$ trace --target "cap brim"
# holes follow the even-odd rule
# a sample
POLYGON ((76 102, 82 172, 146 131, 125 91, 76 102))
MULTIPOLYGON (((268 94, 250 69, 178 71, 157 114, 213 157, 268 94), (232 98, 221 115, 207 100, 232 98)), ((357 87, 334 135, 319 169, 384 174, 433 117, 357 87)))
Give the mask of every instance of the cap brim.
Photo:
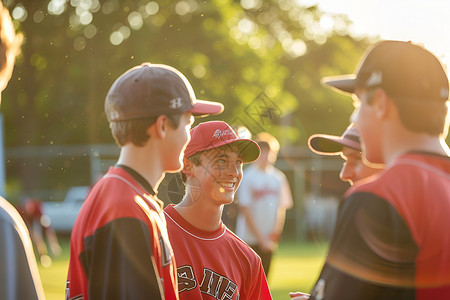
POLYGON ((322 134, 316 134, 311 136, 308 140, 308 146, 314 153, 322 155, 337 155, 341 153, 343 146, 351 148, 358 151, 361 151, 361 147, 359 143, 355 141, 349 139, 345 139, 339 136, 335 136, 322 134))
POLYGON ((329 77, 322 78, 321 83, 330 87, 331 87, 337 91, 343 93, 350 93, 350 94, 354 93, 356 86, 356 76, 353 74, 348 74, 350 75, 345 75, 329 77))
POLYGON ((222 113, 224 109, 224 105, 218 102, 209 101, 203 100, 196 100, 196 102, 191 110, 189 110, 193 115, 197 117, 201 117, 210 115, 214 115, 222 113))
POLYGON ((245 163, 250 163, 256 161, 260 155, 260 148, 257 143, 252 140, 248 139, 240 139, 229 144, 236 144, 238 147, 242 156, 244 164, 245 163))

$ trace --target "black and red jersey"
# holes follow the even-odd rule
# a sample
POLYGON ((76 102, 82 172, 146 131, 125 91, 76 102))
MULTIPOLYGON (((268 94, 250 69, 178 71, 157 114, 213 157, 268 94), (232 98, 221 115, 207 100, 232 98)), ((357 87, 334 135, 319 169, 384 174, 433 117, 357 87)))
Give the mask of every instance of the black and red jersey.
POLYGON ((111 169, 92 189, 81 209, 76 221, 71 235, 70 256, 66 295, 66 299, 178 299, 176 269, 171 246, 167 235, 166 224, 161 201, 157 199, 152 190, 147 191, 139 181, 123 168, 117 167, 111 169))
POLYGON ((402 156, 372 181, 354 186, 347 192, 345 200, 341 203, 335 230, 327 259, 319 278, 312 292, 311 299, 425 299, 450 299, 450 235, 447 231, 450 227, 450 157, 424 153, 411 153, 402 156))

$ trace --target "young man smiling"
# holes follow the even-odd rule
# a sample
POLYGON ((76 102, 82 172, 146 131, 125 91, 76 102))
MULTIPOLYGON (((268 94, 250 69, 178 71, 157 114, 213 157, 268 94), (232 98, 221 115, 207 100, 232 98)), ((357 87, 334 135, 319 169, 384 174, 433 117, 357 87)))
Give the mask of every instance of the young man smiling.
POLYGON ((169 235, 174 251, 175 258, 177 262, 178 286, 180 299, 221 299, 260 300, 271 299, 270 293, 259 256, 246 244, 236 236, 221 221, 223 206, 231 203, 242 178, 242 165, 257 159, 260 152, 258 145, 251 140, 239 138, 229 125, 220 121, 212 121, 200 124, 191 130, 191 140, 186 149, 183 172, 186 180, 186 193, 184 199, 177 205, 169 205, 165 210, 169 235))

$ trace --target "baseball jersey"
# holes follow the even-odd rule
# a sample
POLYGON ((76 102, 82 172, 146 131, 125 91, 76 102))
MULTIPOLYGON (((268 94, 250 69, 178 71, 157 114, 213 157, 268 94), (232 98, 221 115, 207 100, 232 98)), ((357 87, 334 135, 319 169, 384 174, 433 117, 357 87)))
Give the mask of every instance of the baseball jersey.
POLYGON ((269 288, 263 270, 260 257, 247 245, 235 235, 222 223, 218 229, 213 231, 200 230, 189 223, 174 209, 173 205, 169 205, 165 209, 168 230, 177 263, 178 285, 180 300, 202 299, 206 300, 215 299, 252 300, 256 299, 260 300, 271 299, 269 288))
POLYGON ((31 300, 38 299, 45 299, 43 288, 39 275, 37 265, 33 251, 33 246, 26 226, 16 209, 7 201, 2 197, 0 197, 0 299, 17 300, 27 299, 31 300))
POLYGON ((162 208, 162 202, 158 199, 147 181, 136 172, 128 167, 123 166, 110 168, 108 172, 92 189, 84 203, 77 218, 71 235, 69 267, 66 292, 66 299, 178 299, 178 295, 175 262, 173 258, 173 252, 168 239, 164 214, 162 208))
POLYGON ((335 231, 324 267, 309 299, 404 299, 450 299, 450 235, 448 231, 450 227, 450 158, 428 153, 410 153, 400 157, 388 169, 377 175, 373 181, 351 188, 340 208, 335 231))
MULTIPOLYGON (((255 165, 250 165, 245 169, 243 178, 238 190, 238 196, 239 206, 248 207, 255 223, 258 227, 260 231, 264 236, 268 236, 275 230, 277 217, 277 212, 279 207, 283 207, 288 210, 293 205, 292 196, 288 182, 284 174, 279 170, 272 166, 268 166, 265 171, 260 169, 255 165)), ((258 240, 247 225, 244 215, 239 214, 236 223, 236 234, 248 244, 253 245, 258 244, 258 240)))

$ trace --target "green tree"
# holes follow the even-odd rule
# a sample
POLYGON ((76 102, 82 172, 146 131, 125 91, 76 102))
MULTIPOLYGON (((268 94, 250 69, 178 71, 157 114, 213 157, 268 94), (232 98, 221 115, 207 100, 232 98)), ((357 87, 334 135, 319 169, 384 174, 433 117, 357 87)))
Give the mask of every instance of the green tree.
MULTIPOLYGON (((19 30, 24 33, 25 39, 11 82, 3 94, 2 109, 5 114, 6 146, 83 144, 90 143, 113 143, 103 109, 105 95, 114 80, 127 69, 146 61, 171 65, 183 72, 191 82, 198 98, 223 102, 227 109, 218 118, 236 125, 245 125, 254 133, 264 130, 279 136, 283 144, 304 145, 308 136, 316 132, 340 133, 347 125, 352 106, 351 101, 324 88, 319 84, 322 76, 352 72, 357 60, 368 41, 354 39, 347 33, 348 21, 345 16, 325 14, 316 7, 301 7, 295 0, 240 0, 208 0, 152 1, 84 0, 17 1, 10 0, 4 3, 10 10, 19 30)), ((29 174, 27 182, 34 182, 36 175, 44 171, 37 169, 29 174)))

